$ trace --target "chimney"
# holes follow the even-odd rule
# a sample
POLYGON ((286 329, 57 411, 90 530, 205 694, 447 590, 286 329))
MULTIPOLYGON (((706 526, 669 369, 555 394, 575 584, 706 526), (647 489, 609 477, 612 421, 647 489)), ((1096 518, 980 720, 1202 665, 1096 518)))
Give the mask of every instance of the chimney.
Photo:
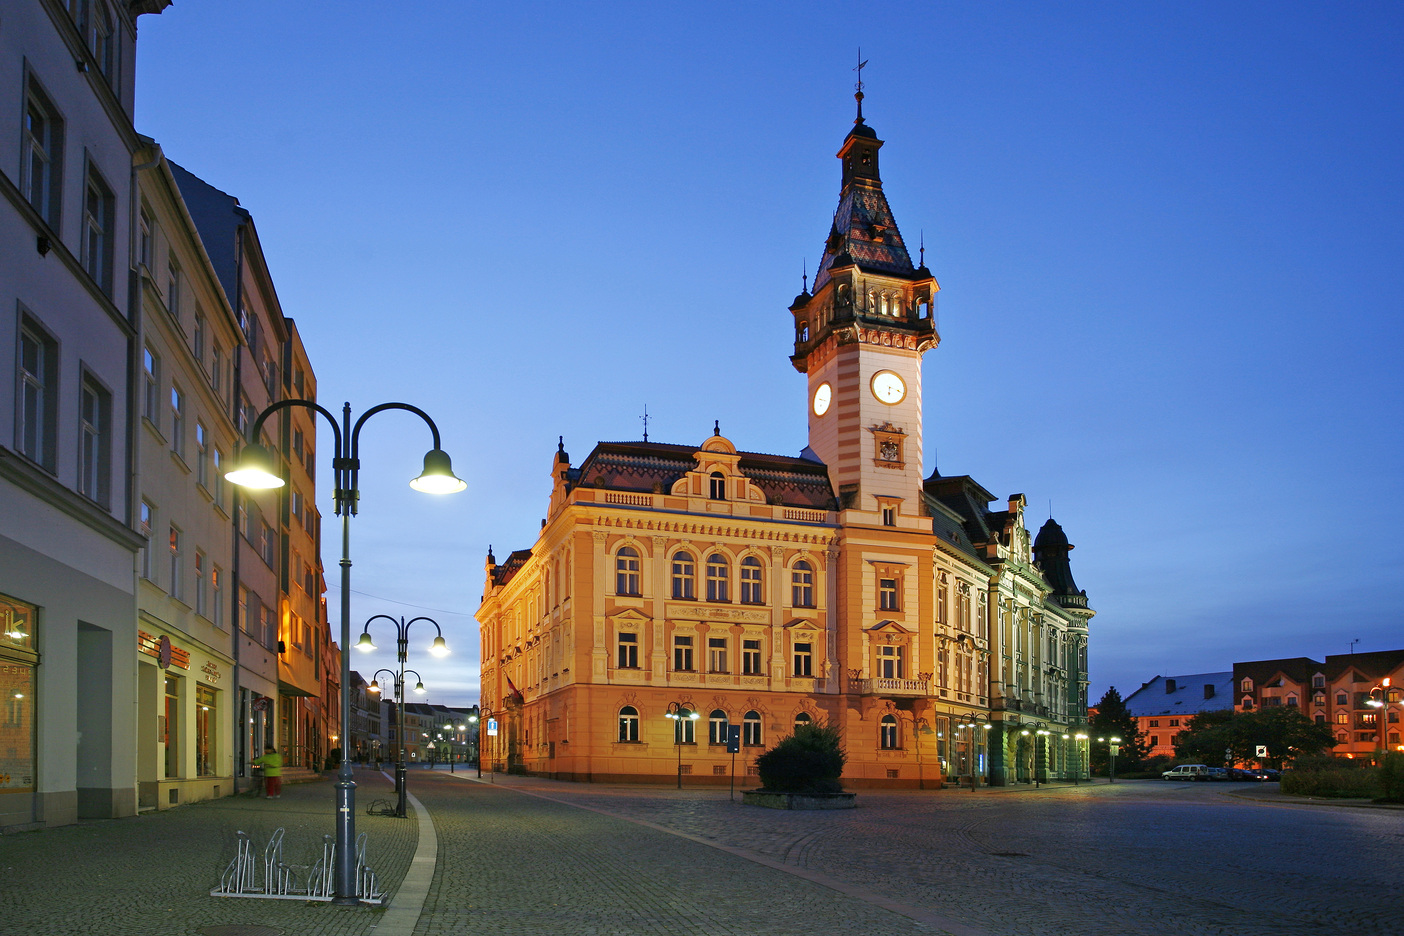
POLYGON ((1176 680, 1172 678, 1167 678, 1165 681, 1165 688, 1166 694, 1173 694, 1176 690, 1176 680))
POLYGON ((1204 699, 1210 699, 1215 697, 1215 686, 1212 684, 1204 684, 1203 691, 1204 695, 1204 699))

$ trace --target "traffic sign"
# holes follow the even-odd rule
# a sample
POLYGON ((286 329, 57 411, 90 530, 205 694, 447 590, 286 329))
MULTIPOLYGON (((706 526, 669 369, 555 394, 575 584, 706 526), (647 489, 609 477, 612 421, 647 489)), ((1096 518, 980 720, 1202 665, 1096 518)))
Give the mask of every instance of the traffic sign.
POLYGON ((1259 758, 1263 758, 1268 756, 1268 749, 1267 745, 1260 745, 1262 744, 1256 746, 1256 756, 1259 758))
POLYGON ((726 745, 726 752, 733 754, 740 753, 741 730, 740 726, 728 726, 728 733, 726 745))
POLYGON ((491 718, 487 720, 487 734, 490 736, 498 736, 498 723, 496 719, 491 718))

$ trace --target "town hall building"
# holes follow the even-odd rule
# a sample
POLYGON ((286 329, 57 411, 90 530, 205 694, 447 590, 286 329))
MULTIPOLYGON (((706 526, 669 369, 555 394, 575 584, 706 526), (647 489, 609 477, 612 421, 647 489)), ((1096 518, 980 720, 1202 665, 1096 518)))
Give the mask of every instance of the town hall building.
POLYGON ((586 781, 728 783, 732 760, 724 745, 731 725, 742 729, 736 773, 755 775, 754 759, 803 723, 828 723, 841 729, 846 751, 845 786, 933 788, 955 782, 1001 784, 1086 775, 1087 625, 1093 613, 1069 570, 1069 539, 1051 518, 1033 538, 1025 526, 1025 497, 1016 493, 1001 502, 969 476, 923 475, 922 356, 940 344, 932 308, 939 285, 924 263, 914 265, 881 187, 878 137, 862 118, 860 90, 858 116, 838 154, 842 169, 840 200, 814 281, 790 306, 795 336, 790 362, 807 377, 808 446, 796 457, 741 451, 718 427, 698 443, 601 442, 576 466, 561 444, 552 463, 549 511, 536 543, 499 560, 489 551, 481 608, 484 767, 586 781))

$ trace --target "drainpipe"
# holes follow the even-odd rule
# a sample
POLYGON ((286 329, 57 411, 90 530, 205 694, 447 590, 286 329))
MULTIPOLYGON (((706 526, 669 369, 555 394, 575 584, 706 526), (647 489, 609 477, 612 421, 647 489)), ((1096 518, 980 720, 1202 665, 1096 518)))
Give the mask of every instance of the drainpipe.
MULTIPOLYGON (((232 484, 232 549, 231 566, 230 611, 233 667, 231 693, 234 716, 233 755, 236 762, 231 764, 232 786, 235 796, 239 791, 240 765, 237 761, 243 753, 246 740, 247 721, 240 695, 240 647, 242 639, 242 623, 239 618, 239 592, 241 580, 239 514, 239 503, 243 495, 239 486, 232 484)), ((242 393, 242 378, 243 344, 236 341, 232 349, 234 365, 231 392, 231 404, 233 408, 233 420, 237 434, 242 393)), ((244 228, 241 223, 236 229, 236 267, 235 294, 233 298, 237 330, 239 310, 242 306, 242 281, 244 228)), ((238 443, 242 446, 244 439, 240 438, 238 443)))

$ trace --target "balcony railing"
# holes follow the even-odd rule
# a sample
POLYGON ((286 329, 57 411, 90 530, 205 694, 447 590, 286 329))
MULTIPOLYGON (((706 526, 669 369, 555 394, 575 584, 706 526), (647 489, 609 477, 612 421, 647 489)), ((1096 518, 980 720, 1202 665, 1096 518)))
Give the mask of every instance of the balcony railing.
POLYGON ((853 690, 862 695, 918 696, 924 696, 928 694, 928 681, 918 679, 871 678, 856 681, 852 684, 853 690))

